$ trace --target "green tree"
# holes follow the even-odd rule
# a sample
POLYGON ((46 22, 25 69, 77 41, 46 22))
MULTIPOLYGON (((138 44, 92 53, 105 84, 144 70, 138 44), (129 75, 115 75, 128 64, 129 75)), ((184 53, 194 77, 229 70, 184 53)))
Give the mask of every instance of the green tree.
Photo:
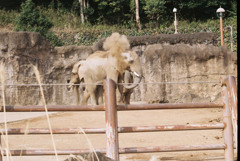
POLYGON ((164 0, 146 0, 145 5, 146 6, 143 6, 144 11, 147 16, 151 21, 156 22, 155 25, 156 23, 155 27, 158 27, 161 21, 164 17, 166 13, 165 10, 166 12, 166 7, 165 5, 166 1, 164 0))
POLYGON ((21 11, 19 15, 16 19, 16 25, 14 30, 17 31, 23 31, 38 32, 42 35, 46 37, 54 46, 59 46, 63 44, 61 42, 55 34, 50 31, 50 29, 53 25, 53 23, 44 15, 36 8, 34 3, 30 0, 26 0, 26 2, 22 3, 21 6, 21 11))
POLYGON ((42 14, 41 14, 39 10, 35 8, 35 4, 30 0, 25 1, 27 2, 21 4, 21 11, 19 15, 16 19, 16 25, 15 30, 18 31, 27 31, 38 32, 42 34, 43 35, 45 35, 53 25, 49 19, 48 21, 48 18, 42 14))
POLYGON ((105 1, 99 0, 93 0, 93 2, 92 4, 90 3, 91 6, 94 7, 95 15, 94 13, 95 18, 95 22, 97 18, 98 23, 99 22, 107 24, 114 24, 118 23, 119 24, 123 22, 126 17, 126 14, 129 13, 129 0, 117 0, 119 1, 113 0, 103 0, 105 1))
POLYGON ((222 0, 200 0, 202 1, 196 0, 190 0, 186 1, 184 0, 180 0, 178 4, 181 15, 186 19, 195 20, 202 20, 212 18, 217 18, 216 14, 216 10, 221 6, 226 9, 229 8, 231 4, 230 1, 222 0))

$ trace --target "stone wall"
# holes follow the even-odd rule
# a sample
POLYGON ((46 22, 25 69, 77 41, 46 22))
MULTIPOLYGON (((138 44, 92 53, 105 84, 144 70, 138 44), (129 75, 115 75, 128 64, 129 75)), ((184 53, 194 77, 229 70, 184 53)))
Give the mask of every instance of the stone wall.
MULTIPOLYGON (((233 53, 225 47, 218 47, 211 45, 203 45, 205 44, 193 45, 184 44, 168 45, 155 44, 147 46, 142 57, 143 70, 144 74, 144 84, 140 86, 141 99, 149 103, 165 103, 169 102, 173 103, 180 102, 217 102, 222 101, 221 94, 221 86, 220 81, 222 76, 232 75, 237 76, 237 58, 236 53, 233 53)), ((140 96, 135 96, 136 98, 140 96)))
MULTIPOLYGON (((181 102, 220 101, 220 92, 221 88, 219 83, 199 84, 160 84, 164 82, 185 82, 208 81, 220 81, 220 77, 226 75, 237 75, 237 58, 236 53, 233 53, 224 47, 214 47, 216 40, 215 34, 211 33, 197 33, 195 34, 185 34, 163 35, 136 37, 128 37, 130 41, 132 49, 136 51, 139 55, 142 63, 144 74, 144 78, 141 85, 134 90, 131 101, 145 101, 150 103, 165 102, 181 102)), ((101 50, 104 39, 91 46, 74 46, 52 47, 50 43, 43 37, 37 33, 19 32, 0 32, 0 61, 5 64, 5 80, 6 88, 5 92, 7 105, 35 105, 42 104, 39 88, 39 86, 22 86, 22 84, 37 84, 36 76, 31 65, 35 65, 38 67, 42 80, 46 100, 48 104, 76 104, 72 91, 68 91, 67 86, 60 85, 67 83, 71 76, 71 70, 74 63, 85 59, 96 50, 101 50)), ((2 102, 2 91, 0 97, 0 102, 2 102)))

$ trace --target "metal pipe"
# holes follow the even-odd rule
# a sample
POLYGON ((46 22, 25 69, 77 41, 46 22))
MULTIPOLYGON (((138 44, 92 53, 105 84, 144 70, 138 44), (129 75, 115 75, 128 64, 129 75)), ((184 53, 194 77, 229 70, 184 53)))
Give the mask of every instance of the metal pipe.
MULTIPOLYGON (((147 110, 166 109, 181 109, 200 108, 222 108, 224 104, 214 103, 166 103, 162 104, 137 104, 121 105, 117 105, 117 109, 122 111, 127 110, 147 110)), ((48 111, 54 112, 52 111, 104 111, 105 109, 103 105, 47 105, 48 111)), ((35 105, 37 106, 6 106, 6 111, 9 112, 44 112, 45 110, 43 106, 39 106, 35 105)), ((0 112, 3 112, 3 106, 0 106, 0 112)))
POLYGON ((105 99, 105 113, 106 131, 107 140, 106 151, 106 156, 113 159, 117 161, 119 160, 119 155, 118 151, 119 146, 118 139, 118 125, 117 114, 116 95, 116 85, 114 81, 110 79, 108 79, 104 81, 105 99))
POLYGON ((122 105, 118 105, 118 109, 119 111, 132 110, 148 110, 165 109, 184 109, 201 108, 222 108, 223 106, 223 104, 213 103, 165 103, 163 104, 136 104, 122 105))
POLYGON ((215 144, 211 145, 192 145, 174 146, 166 146, 148 147, 134 147, 124 148, 120 148, 120 151, 119 151, 121 154, 126 153, 144 153, 161 152, 168 152, 185 151, 190 151, 207 150, 220 150, 225 148, 225 145, 223 144, 215 144))
MULTIPOLYGON (((47 109, 52 112, 55 111, 104 111, 104 106, 102 105, 47 105, 47 109)), ((31 106, 6 106, 6 111, 9 112, 45 112, 44 106, 33 105, 31 106)), ((3 110, 3 106, 0 106, 0 112, 4 111, 3 110)))
POLYGON ((220 25, 221 39, 221 46, 225 45, 224 44, 223 39, 223 29, 222 16, 220 16, 220 25))
POLYGON ((174 23, 175 29, 175 33, 173 34, 177 34, 178 33, 177 30, 178 21, 177 23, 176 11, 174 14, 175 19, 174 23))
POLYGON ((234 137, 235 139, 236 147, 238 150, 238 121, 237 123, 238 117, 237 98, 237 89, 236 84, 235 77, 231 76, 226 77, 222 78, 222 86, 226 86, 227 92, 228 97, 227 97, 231 113, 231 117, 233 126, 234 137))
MULTIPOLYGON (((217 124, 198 124, 178 125, 170 125, 150 126, 145 126, 125 127, 118 127, 118 131, 119 133, 138 132, 146 132, 165 131, 170 131, 189 130, 206 130, 217 129, 221 129, 225 128, 223 123, 219 123, 217 124)), ((82 130, 87 134, 102 134, 106 132, 105 128, 84 128, 81 130, 78 128, 53 128, 52 131, 53 134, 83 134, 82 130)), ((26 130, 25 128, 10 128, 12 129, 8 129, 8 134, 11 135, 20 135, 29 134, 27 135, 34 134, 50 134, 50 132, 49 128, 30 128, 26 130)), ((5 129, 0 129, 0 133, 5 134, 5 129)))
POLYGON ((147 132, 164 131, 172 131, 189 130, 203 130, 218 129, 222 129, 224 128, 224 124, 220 123, 218 124, 212 124, 214 125, 206 124, 198 124, 180 125, 170 125, 152 126, 146 126, 128 127, 120 127, 118 128, 120 133, 137 132, 147 132))
MULTIPOLYGON (((51 149, 33 149, 29 150, 23 149, 25 150, 21 149, 23 150, 9 150, 9 153, 11 153, 11 156, 32 156, 49 155, 55 155, 55 151, 51 149)), ((67 155, 71 154, 73 155, 77 155, 81 153, 89 153, 93 152, 92 149, 64 149, 62 150, 58 149, 57 152, 58 155, 67 155)), ((106 153, 106 149, 93 149, 97 152, 106 153)), ((3 155, 6 155, 6 150, 1 150, 3 151, 3 155)))
POLYGON ((228 95, 227 91, 226 86, 223 86, 222 89, 223 101, 224 105, 223 112, 223 121, 225 125, 224 132, 224 142, 226 146, 225 149, 224 153, 225 159, 227 161, 233 161, 234 159, 233 141, 233 133, 231 117, 231 111, 230 111, 228 99, 228 95))
MULTIPOLYGON (((210 145, 192 145, 172 146, 166 146, 146 147, 135 147, 119 148, 119 152, 120 154, 133 153, 144 153, 163 152, 168 152, 187 151, 191 151, 210 150, 222 150, 226 147, 225 144, 212 144, 210 145)), ((32 149, 30 150, 9 150, 12 156, 17 156, 21 154, 21 156, 43 155, 53 155, 55 154, 54 150, 48 149, 32 149)), ((71 154, 76 155, 82 153, 89 153, 93 151, 90 149, 66 149, 64 150, 57 150, 58 155, 67 155, 71 154)), ((106 149, 95 149, 96 152, 106 153, 106 149)), ((3 155, 6 155, 6 151, 4 149, 3 151, 3 155)))
MULTIPOLYGON (((1 135, 2 137, 2 133, 0 133, 0 146, 2 151, 2 140, 1 142, 2 138, 1 135)), ((2 157, 2 152, 0 152, 0 161, 2 161, 3 155, 2 157)))

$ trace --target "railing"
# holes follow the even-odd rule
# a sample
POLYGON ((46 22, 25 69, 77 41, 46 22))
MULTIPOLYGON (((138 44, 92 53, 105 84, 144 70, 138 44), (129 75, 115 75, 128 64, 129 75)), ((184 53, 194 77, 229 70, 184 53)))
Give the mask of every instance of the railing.
MULTIPOLYGON (((154 104, 122 105, 117 105, 116 102, 115 83, 111 80, 106 80, 104 84, 105 94, 105 106, 97 105, 99 106, 89 106, 91 105, 79 106, 75 105, 69 106, 47 106, 48 111, 105 111, 105 116, 106 128, 86 128, 82 129, 86 134, 106 133, 107 137, 107 144, 106 149, 95 149, 97 152, 106 153, 107 156, 115 160, 119 160, 119 154, 128 153, 141 153, 164 152, 186 151, 205 150, 225 150, 225 160, 234 160, 234 152, 233 133, 234 133, 236 145, 237 145, 237 104, 236 85, 234 77, 227 77, 222 79, 223 91, 223 104, 213 103, 176 103, 154 104), (210 108, 223 108, 223 123, 213 124, 199 124, 177 125, 142 126, 130 127, 118 127, 117 111, 138 110, 175 109, 187 109, 210 108), (118 133, 140 132, 163 131, 195 130, 208 130, 211 129, 224 129, 224 143, 220 144, 202 145, 165 146, 145 147, 133 147, 119 148, 118 137, 118 133)), ((7 151, 13 156, 24 155, 54 155, 56 151, 48 149, 32 149, 30 150, 27 149, 23 150, 11 150, 7 151)), ((50 134, 51 131, 47 128, 31 128, 27 130, 20 128, 7 129, 7 135, 17 134, 18 135, 27 133, 28 134, 50 134)), ((36 112, 45 111, 44 106, 5 106, 6 112, 36 112)), ((58 155, 78 154, 81 153, 91 152, 91 149, 66 149, 64 150, 57 150, 58 155)), ((75 128, 60 128, 51 130, 53 134, 79 134, 79 129, 75 128)), ((1 134, 6 134, 5 129, 0 129, 1 134)), ((7 154, 6 150, 2 149, 2 156, 7 154)), ((0 111, 4 112, 3 107, 0 107, 0 111)), ((0 161, 3 159, 1 155, 0 161)))
POLYGON ((238 133, 238 126, 237 119, 238 121, 237 110, 238 112, 237 105, 237 90, 235 78, 232 76, 228 76, 230 77, 226 77, 222 78, 222 82, 223 100, 224 104, 228 109, 230 113, 231 114, 228 114, 231 119, 232 123, 234 136, 235 140, 236 148, 237 150, 238 141, 238 137, 237 139, 238 133))

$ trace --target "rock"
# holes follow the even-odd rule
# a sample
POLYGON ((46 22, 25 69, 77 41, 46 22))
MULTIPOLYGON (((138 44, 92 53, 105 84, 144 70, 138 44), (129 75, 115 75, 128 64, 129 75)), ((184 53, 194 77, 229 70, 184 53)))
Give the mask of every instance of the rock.
POLYGON ((145 79, 144 80, 145 83, 159 82, 159 84, 147 84, 144 88, 144 100, 150 103, 167 103, 169 102, 173 103, 180 102, 215 102, 222 101, 220 80, 222 76, 232 75, 237 76, 237 55, 229 50, 225 47, 218 47, 211 45, 191 45, 185 44, 167 45, 155 44, 153 45, 149 45, 144 52, 143 57, 143 70, 145 79), (206 83, 211 81, 215 83, 206 83), (199 82, 206 82, 204 83, 197 83, 199 82), (175 84, 174 82, 180 82, 175 84))
POLYGON ((93 153, 95 152, 90 152, 92 153, 85 153, 78 155, 76 155, 72 157, 66 159, 63 161, 114 161, 114 160, 108 157, 107 157, 103 154, 99 152, 93 153), (97 158, 96 156, 97 154, 97 158))

